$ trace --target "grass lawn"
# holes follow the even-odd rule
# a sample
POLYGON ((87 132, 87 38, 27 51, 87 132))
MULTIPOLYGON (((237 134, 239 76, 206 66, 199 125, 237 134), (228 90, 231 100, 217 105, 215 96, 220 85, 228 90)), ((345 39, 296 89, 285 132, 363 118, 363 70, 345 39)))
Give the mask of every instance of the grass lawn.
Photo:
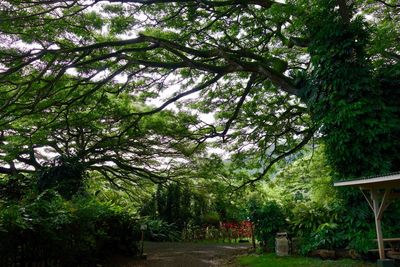
POLYGON ((239 261, 240 265, 244 266, 253 267, 292 267, 296 266, 303 267, 372 267, 377 265, 372 263, 347 259, 337 260, 322 260, 314 258, 302 257, 298 256, 282 257, 278 257, 272 253, 271 254, 255 255, 243 256, 239 257, 239 261))

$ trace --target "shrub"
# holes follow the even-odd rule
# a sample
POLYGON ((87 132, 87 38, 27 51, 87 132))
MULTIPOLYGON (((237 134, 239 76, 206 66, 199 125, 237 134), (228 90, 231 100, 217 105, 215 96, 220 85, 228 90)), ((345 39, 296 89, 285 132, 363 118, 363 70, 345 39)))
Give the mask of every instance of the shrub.
POLYGON ((147 225, 147 229, 145 233, 145 236, 146 240, 161 242, 162 241, 180 241, 181 239, 181 232, 177 230, 177 227, 172 223, 168 223, 162 220, 158 219, 152 219, 146 218, 142 223, 147 225))
POLYGON ((137 242, 139 238, 139 232, 138 225, 132 217, 121 209, 108 203, 101 203, 88 197, 77 197, 69 201, 64 200, 59 194, 53 191, 44 191, 41 195, 29 197, 19 202, 4 202, 0 208, 0 251, 2 258, 19 258, 26 261, 44 261, 49 259, 56 259, 64 266, 92 266, 100 258, 110 253, 121 253, 134 255, 139 253, 137 242))
POLYGON ((22 198, 23 195, 33 187, 33 183, 32 179, 26 176, 19 174, 18 175, 10 176, 0 177, 0 200, 13 201, 17 201, 22 198))
POLYGON ((260 205, 255 201, 250 202, 250 219, 253 223, 255 227, 255 235, 257 239, 261 241, 266 248, 271 247, 274 241, 276 233, 283 230, 286 226, 285 216, 283 211, 281 207, 274 201, 269 201, 265 203, 260 205))
POLYGON ((84 167, 82 163, 76 158, 69 158, 60 156, 52 163, 38 171, 37 176, 38 174, 37 189, 41 192, 51 189, 51 190, 55 190, 66 199, 71 199, 76 193, 84 191, 84 180, 85 176, 84 167))

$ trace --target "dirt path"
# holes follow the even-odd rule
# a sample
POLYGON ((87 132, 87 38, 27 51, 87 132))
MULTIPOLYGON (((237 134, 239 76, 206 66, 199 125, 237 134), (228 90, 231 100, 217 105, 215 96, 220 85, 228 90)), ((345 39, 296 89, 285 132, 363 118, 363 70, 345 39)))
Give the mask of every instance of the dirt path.
POLYGON ((147 254, 147 260, 135 261, 128 261, 125 259, 116 259, 114 262, 114 266, 125 267, 192 267, 227 266, 231 267, 234 266, 234 260, 235 256, 246 253, 251 248, 250 244, 215 244, 193 243, 172 243, 166 242, 164 243, 145 243, 144 248, 144 253, 147 254), (115 261, 119 261, 116 265, 115 261))

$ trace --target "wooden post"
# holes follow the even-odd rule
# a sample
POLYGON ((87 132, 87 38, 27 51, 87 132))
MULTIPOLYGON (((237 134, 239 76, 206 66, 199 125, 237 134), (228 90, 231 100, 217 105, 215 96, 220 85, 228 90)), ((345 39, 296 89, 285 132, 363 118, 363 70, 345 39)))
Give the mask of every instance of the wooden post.
POLYGON ((141 247, 140 251, 141 255, 139 256, 143 257, 144 241, 144 231, 148 230, 147 229, 147 225, 146 224, 142 224, 140 227, 141 233, 141 247))
POLYGON ((254 231, 254 225, 251 221, 251 236, 253 249, 256 249, 256 245, 254 231))
POLYGON ((379 215, 380 205, 379 201, 378 190, 376 189, 371 189, 371 198, 373 203, 375 222, 377 235, 377 239, 379 252, 380 259, 385 259, 385 255, 383 239, 381 225, 381 219, 379 215))
POLYGON ((141 249, 140 254, 143 255, 144 245, 144 230, 142 230, 141 233, 141 249))

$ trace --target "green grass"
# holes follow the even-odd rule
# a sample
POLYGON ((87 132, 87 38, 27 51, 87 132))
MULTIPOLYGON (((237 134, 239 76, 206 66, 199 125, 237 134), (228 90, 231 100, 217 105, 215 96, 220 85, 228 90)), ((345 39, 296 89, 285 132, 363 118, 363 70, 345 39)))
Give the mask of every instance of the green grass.
POLYGON ((239 257, 239 261, 240 265, 244 266, 253 267, 292 267, 296 266, 301 267, 371 267, 376 265, 372 263, 347 259, 337 260, 322 260, 314 258, 302 257, 298 256, 282 257, 278 257, 274 254, 264 254, 262 255, 255 255, 243 256, 239 257))

